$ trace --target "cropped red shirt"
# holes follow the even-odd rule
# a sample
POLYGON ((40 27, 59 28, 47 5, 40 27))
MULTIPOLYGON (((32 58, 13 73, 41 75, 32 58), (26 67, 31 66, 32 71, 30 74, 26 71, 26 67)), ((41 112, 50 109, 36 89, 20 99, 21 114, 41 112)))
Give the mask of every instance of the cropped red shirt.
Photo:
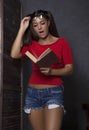
MULTIPOLYGON (((32 42, 28 45, 23 46, 21 51, 22 55, 22 57, 26 56, 25 53, 27 50, 31 52, 34 56, 34 53, 39 57, 43 51, 44 51, 48 48, 49 48, 54 51, 54 53, 58 56, 60 60, 57 63, 50 66, 52 68, 58 69, 62 68, 67 64, 72 64, 73 62, 71 49, 69 45, 69 44, 65 38, 59 38, 55 43, 43 45, 40 44, 36 41, 34 41, 32 42)), ((38 65, 32 62, 32 64, 33 70, 30 78, 29 79, 29 84, 40 84, 55 85, 60 85, 64 82, 63 81, 61 76, 46 76, 40 72, 40 70, 38 66, 36 66, 38 65)))

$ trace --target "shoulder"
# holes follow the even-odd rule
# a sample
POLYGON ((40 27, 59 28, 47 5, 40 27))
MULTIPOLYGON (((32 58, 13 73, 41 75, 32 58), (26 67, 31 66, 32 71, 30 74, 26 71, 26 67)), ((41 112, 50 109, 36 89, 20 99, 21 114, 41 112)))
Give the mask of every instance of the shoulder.
POLYGON ((67 39, 63 37, 59 37, 58 40, 60 42, 68 42, 68 40, 67 39))
POLYGON ((62 37, 58 39, 58 42, 62 44, 60 45, 69 45, 69 41, 67 39, 63 37, 62 37))
POLYGON ((60 38, 55 38, 55 41, 50 45, 58 46, 62 46, 66 44, 69 44, 67 39, 62 37, 58 37, 60 38))

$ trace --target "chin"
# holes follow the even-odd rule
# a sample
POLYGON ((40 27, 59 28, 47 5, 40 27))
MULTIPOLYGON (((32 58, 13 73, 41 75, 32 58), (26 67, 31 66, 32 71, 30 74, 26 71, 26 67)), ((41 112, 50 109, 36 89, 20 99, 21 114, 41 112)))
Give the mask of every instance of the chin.
POLYGON ((43 36, 39 36, 40 39, 45 39, 49 36, 47 35, 43 36))

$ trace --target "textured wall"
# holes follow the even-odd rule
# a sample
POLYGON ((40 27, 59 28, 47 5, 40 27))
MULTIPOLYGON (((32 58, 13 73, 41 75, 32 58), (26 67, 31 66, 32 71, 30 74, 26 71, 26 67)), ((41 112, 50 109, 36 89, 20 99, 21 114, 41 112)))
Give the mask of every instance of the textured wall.
POLYGON ((2 32, 3 34, 2 27, 3 23, 2 22, 2 1, 0 1, 0 129, 2 126, 2 118, 1 120, 2 114, 2 35, 3 37, 2 32))
POLYGON ((2 128, 0 129, 5 130, 20 130, 21 128, 21 61, 19 60, 13 60, 10 56, 11 47, 14 39, 16 36, 16 35, 19 25, 21 13, 21 8, 20 1, 16 0, 15 1, 9 0, 10 1, 4 0, 3 1, 3 6, 2 4, 3 10, 3 42, 1 43, 3 46, 2 51, 3 55, 3 59, 0 64, 0 66, 2 62, 3 64, 3 70, 2 77, 3 75, 2 92, 3 90, 2 97, 2 117, 1 116, 0 118, 2 118, 2 128))

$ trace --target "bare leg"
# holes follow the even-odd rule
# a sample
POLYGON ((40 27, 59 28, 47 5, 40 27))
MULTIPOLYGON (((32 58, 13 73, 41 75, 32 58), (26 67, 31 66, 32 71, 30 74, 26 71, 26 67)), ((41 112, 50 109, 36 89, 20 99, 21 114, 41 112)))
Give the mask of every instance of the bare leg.
POLYGON ((39 110, 31 110, 31 113, 29 115, 29 119, 33 130, 45 130, 44 127, 44 118, 43 109, 39 110))
POLYGON ((45 130, 60 130, 61 128, 62 121, 63 117, 63 109, 60 107, 52 109, 48 109, 46 106, 45 111, 45 128, 46 126, 45 130))
POLYGON ((60 130, 61 128, 62 121, 63 115, 63 109, 59 107, 57 108, 52 109, 48 109, 48 107, 43 108, 45 109, 37 110, 31 110, 31 114, 29 114, 29 119, 33 130, 60 130))

